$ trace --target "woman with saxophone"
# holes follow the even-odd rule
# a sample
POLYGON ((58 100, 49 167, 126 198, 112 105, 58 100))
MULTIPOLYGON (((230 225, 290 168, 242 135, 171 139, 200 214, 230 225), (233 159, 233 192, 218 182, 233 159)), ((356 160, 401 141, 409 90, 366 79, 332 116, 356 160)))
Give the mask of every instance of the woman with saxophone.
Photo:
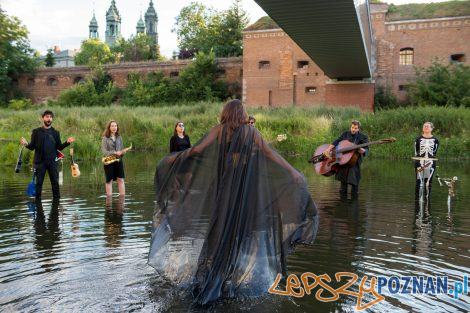
POLYGON ((124 148, 122 138, 119 133, 119 127, 116 121, 110 120, 107 124, 106 128, 103 133, 101 149, 104 156, 103 160, 106 179, 105 187, 107 196, 112 196, 112 184, 113 180, 118 182, 117 183, 120 196, 125 195, 124 168, 121 157, 128 151, 124 148))

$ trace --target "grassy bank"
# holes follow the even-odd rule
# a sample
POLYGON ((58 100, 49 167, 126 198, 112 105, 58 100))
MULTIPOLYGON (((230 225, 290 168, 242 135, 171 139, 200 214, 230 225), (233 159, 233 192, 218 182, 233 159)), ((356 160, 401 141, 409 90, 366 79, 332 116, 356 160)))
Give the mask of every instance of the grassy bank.
MULTIPOLYGON (((257 118, 256 126, 267 141, 275 140, 277 134, 287 134, 288 140, 279 143, 275 141, 272 145, 284 155, 294 155, 305 158, 311 155, 315 148, 322 144, 331 142, 343 131, 349 128, 350 119, 359 118, 363 124, 363 129, 369 136, 370 140, 393 137, 399 140, 393 144, 373 146, 369 157, 408 158, 412 155, 414 139, 420 134, 423 122, 430 120, 436 125, 435 134, 441 141, 439 158, 468 159, 470 148, 470 110, 462 108, 429 107, 421 108, 408 108, 371 113, 363 113, 353 108, 336 109, 323 107, 309 108, 289 108, 248 108, 250 114, 257 118)), ((55 113, 54 127, 60 131, 62 140, 72 135, 78 140, 74 144, 76 155, 82 159, 100 158, 101 134, 108 120, 113 119, 117 120, 126 146, 132 142, 137 151, 167 151, 176 120, 183 120, 187 127, 187 132, 194 144, 209 129, 217 124, 222 103, 200 103, 195 105, 181 105, 161 108, 141 107, 96 107, 52 108, 55 113)), ((32 129, 41 125, 40 113, 46 108, 40 107, 23 111, 0 109, 0 164, 15 164, 19 147, 19 139, 22 135, 28 139, 32 129)), ((31 162, 32 152, 26 151, 25 162, 31 162)))

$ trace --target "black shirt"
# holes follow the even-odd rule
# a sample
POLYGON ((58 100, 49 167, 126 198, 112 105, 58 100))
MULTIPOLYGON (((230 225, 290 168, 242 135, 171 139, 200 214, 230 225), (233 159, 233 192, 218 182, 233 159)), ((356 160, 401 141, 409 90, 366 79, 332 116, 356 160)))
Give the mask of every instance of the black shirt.
POLYGON ((191 147, 189 136, 185 135, 184 134, 184 138, 180 138, 180 137, 176 135, 177 136, 172 136, 170 140, 170 152, 176 152, 183 151, 191 147))

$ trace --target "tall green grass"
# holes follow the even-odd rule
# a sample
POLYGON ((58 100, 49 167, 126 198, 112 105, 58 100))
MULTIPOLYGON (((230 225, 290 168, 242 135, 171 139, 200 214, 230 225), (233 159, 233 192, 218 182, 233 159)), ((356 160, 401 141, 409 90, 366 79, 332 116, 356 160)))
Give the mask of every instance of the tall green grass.
MULTIPOLYGON (((414 140, 421 132, 422 124, 426 121, 432 121, 436 127, 434 133, 440 140, 439 158, 467 159, 470 151, 470 110, 464 108, 422 107, 402 108, 372 113, 361 113, 357 108, 340 108, 318 107, 305 108, 293 107, 272 108, 260 107, 248 107, 248 112, 257 118, 256 126, 265 139, 284 155, 308 158, 319 145, 332 142, 340 133, 349 128, 351 119, 360 119, 366 132, 371 140, 393 137, 397 138, 397 142, 393 144, 371 146, 370 157, 405 158, 412 156, 414 140), (286 134, 288 139, 282 142, 275 142, 277 134, 286 134)), ((159 152, 168 151, 169 143, 176 121, 181 120, 185 122, 187 132, 193 144, 198 141, 209 129, 217 124, 223 103, 183 103, 169 107, 133 107, 121 106, 99 107, 52 107, 55 114, 53 126, 61 132, 62 141, 69 136, 75 136, 74 150, 77 158, 92 159, 101 157, 100 147, 101 135, 108 121, 112 119, 118 121, 125 146, 132 143, 137 151, 159 152)), ((23 136, 29 140, 32 129, 41 126, 41 114, 46 108, 37 107, 23 111, 0 109, 0 164, 15 164, 19 149, 19 139, 23 136)), ((25 152, 25 162, 31 162, 33 152, 25 152)))

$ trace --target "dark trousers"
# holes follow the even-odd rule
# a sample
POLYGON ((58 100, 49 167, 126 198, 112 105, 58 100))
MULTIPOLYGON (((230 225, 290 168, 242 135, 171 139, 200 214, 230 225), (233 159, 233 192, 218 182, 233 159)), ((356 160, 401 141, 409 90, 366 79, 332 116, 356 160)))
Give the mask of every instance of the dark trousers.
MULTIPOLYGON (((344 182, 341 182, 340 193, 342 193, 346 194, 347 192, 348 184, 344 182)), ((351 194, 357 194, 358 192, 358 185, 355 185, 351 184, 351 194)))
POLYGON ((52 188, 53 196, 55 198, 60 198, 60 193, 58 179, 58 173, 57 162, 53 160, 48 161, 44 161, 38 164, 35 164, 36 176, 36 198, 41 198, 43 184, 46 172, 48 172, 52 188))

